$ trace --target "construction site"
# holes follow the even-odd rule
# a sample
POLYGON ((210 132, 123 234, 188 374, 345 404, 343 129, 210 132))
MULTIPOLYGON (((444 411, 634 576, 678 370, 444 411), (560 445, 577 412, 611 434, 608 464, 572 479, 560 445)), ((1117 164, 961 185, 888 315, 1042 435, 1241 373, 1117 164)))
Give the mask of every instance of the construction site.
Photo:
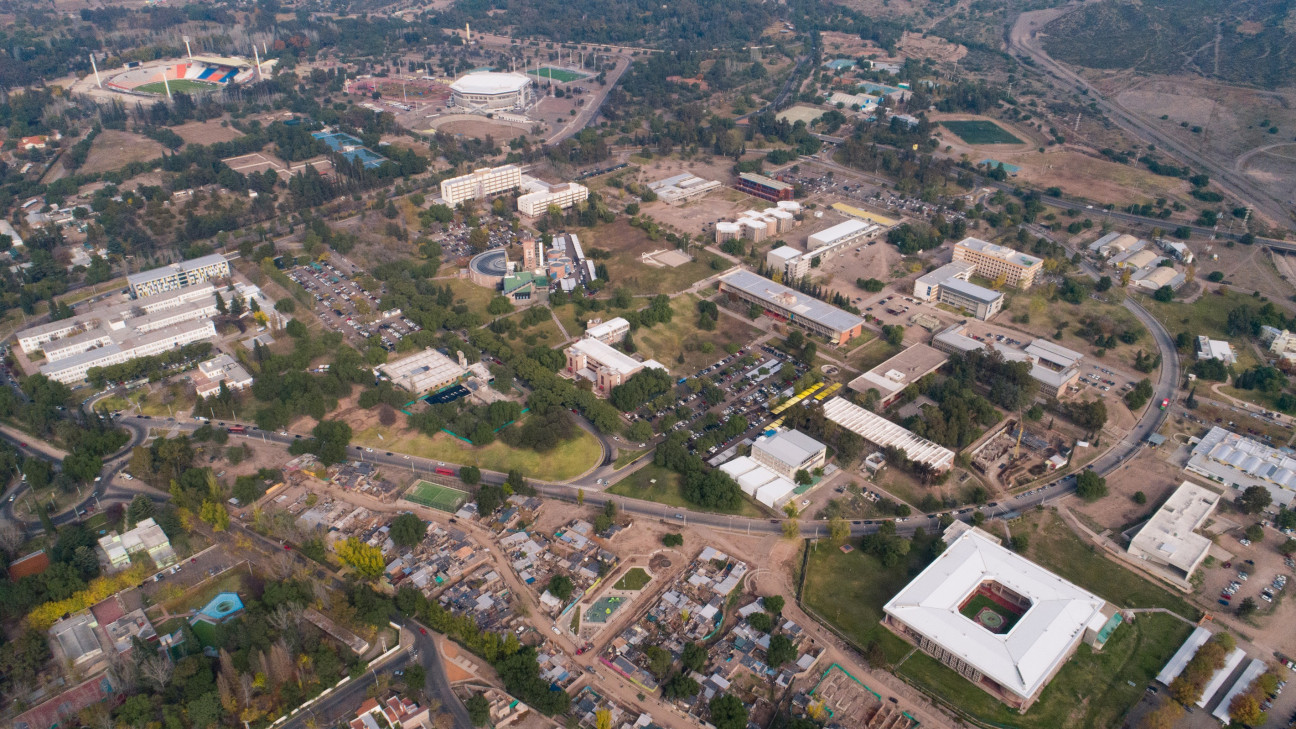
POLYGON ((1028 428, 1021 428, 1017 420, 1007 420, 997 432, 972 451, 972 467, 1000 490, 1007 491, 1067 465, 1070 453, 1065 441, 1061 435, 1033 431, 1028 428))

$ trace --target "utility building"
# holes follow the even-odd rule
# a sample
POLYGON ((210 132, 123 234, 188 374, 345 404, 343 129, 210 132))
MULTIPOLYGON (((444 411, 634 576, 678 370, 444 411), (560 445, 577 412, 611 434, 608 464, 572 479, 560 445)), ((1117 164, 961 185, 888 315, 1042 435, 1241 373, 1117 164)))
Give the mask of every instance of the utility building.
POLYGON ((794 479, 797 472, 801 470, 809 472, 824 465, 826 461, 826 446, 805 434, 794 430, 787 430, 771 435, 763 436, 755 440, 752 446, 751 456, 754 461, 789 479, 794 479))

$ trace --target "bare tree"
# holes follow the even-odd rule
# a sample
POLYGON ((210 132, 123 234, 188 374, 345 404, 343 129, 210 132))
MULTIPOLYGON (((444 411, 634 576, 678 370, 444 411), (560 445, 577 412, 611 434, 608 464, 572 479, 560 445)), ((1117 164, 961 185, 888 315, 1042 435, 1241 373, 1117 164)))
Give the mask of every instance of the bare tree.
POLYGON ((170 660, 158 654, 144 656, 138 663, 139 672, 144 678, 155 686, 158 692, 162 691, 169 682, 174 671, 174 667, 170 660))
POLYGON ((25 530, 21 526, 13 524, 7 524, 0 528, 0 550, 13 555, 22 545, 26 540, 25 530))

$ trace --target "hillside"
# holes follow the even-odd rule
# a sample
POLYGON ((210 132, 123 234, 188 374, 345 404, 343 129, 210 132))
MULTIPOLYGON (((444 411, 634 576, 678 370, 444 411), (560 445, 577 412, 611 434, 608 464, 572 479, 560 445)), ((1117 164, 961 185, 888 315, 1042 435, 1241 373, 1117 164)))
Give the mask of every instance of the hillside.
POLYGON ((1046 26, 1045 49, 1056 59, 1077 65, 1106 70, 1131 69, 1144 73, 1167 74, 1192 73, 1234 83, 1271 88, 1290 84, 1296 65, 1296 6, 1289 0, 1257 0, 1245 3, 1220 3, 1214 0, 1145 0, 1138 4, 1106 0, 1086 6, 1046 26))

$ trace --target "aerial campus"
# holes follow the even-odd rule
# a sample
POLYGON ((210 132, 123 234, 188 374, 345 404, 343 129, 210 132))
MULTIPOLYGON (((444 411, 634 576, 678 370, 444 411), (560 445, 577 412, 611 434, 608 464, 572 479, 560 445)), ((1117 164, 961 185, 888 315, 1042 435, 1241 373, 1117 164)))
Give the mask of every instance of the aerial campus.
POLYGON ((1296 282, 1290 94, 1287 26, 1253 8, 1200 9, 1181 0, 955 8, 932 2, 708 5, 401 3, 109 3, 10 10, 0 109, 0 318, 0 558, 0 715, 6 728, 537 729, 1288 728, 1295 726, 1296 610, 1285 589, 1296 568, 1296 282), (1211 28, 1168 35, 1151 19, 1171 16, 1211 28), (1092 57, 1118 37, 1142 60, 1092 57), (1166 47, 1202 47, 1180 66, 1166 47))

